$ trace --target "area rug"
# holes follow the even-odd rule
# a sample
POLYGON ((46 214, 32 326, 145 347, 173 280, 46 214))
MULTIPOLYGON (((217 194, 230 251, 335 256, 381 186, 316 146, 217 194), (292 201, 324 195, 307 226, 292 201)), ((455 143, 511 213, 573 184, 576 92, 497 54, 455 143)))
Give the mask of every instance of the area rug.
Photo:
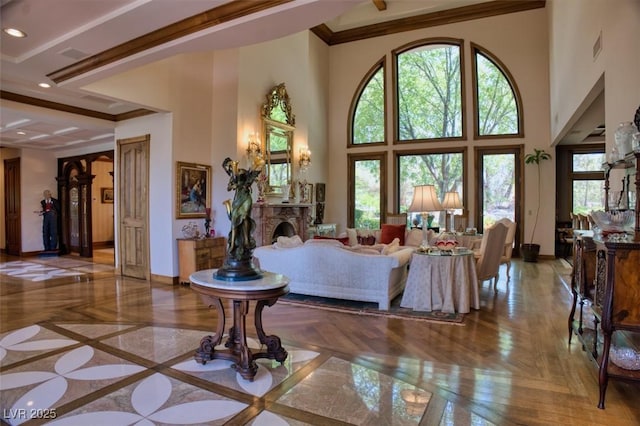
POLYGON ((294 293, 289 293, 279 299, 278 304, 297 305, 312 308, 358 315, 365 315, 419 321, 439 323, 453 325, 463 325, 464 318, 464 314, 456 313, 444 313, 439 311, 425 312, 400 307, 402 295, 397 296, 391 303, 388 311, 378 310, 378 303, 354 301, 298 294, 294 293))

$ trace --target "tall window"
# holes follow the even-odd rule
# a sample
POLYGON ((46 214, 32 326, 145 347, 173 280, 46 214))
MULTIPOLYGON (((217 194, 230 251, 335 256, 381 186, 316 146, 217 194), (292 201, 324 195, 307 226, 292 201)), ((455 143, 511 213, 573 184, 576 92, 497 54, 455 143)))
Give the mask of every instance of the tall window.
POLYGON ((604 205, 603 194, 604 174, 602 170, 602 165, 605 161, 605 154, 603 150, 602 152, 571 152, 571 167, 570 176, 572 183, 572 213, 588 214, 591 210, 604 210, 604 205))
POLYGON ((499 61, 477 45, 472 44, 473 52, 474 82, 475 117, 474 117, 476 137, 514 135, 522 135, 521 110, 517 89, 507 70, 499 61))
POLYGON ((396 83, 397 97, 396 101, 397 137, 398 141, 408 141, 432 139, 459 138, 463 136, 462 83, 462 49, 460 40, 449 40, 445 41, 434 41, 410 46, 396 53, 396 83))
MULTIPOLYGON (((442 201, 446 192, 457 191, 464 201, 463 185, 464 177, 464 150, 454 152, 431 151, 407 153, 397 153, 397 161, 398 203, 400 212, 407 212, 411 203, 415 186, 429 184, 435 186, 438 198, 442 201)), ((433 226, 446 226, 444 212, 433 212, 434 217, 433 226)), ((412 220, 420 218, 418 214, 412 214, 412 220)))
POLYGON ((383 210, 387 202, 383 191, 386 187, 386 153, 375 153, 373 154, 352 154, 348 155, 349 168, 348 173, 349 188, 348 199, 349 210, 348 215, 348 227, 376 229, 380 228, 383 210))
POLYGON ((353 111, 350 129, 351 130, 350 145, 356 145, 378 143, 383 143, 385 140, 385 121, 384 62, 380 61, 367 75, 357 92, 355 106, 350 110, 353 111))
MULTIPOLYGON (((473 43, 469 54, 465 54, 464 40, 452 38, 419 39, 391 51, 392 76, 385 76, 385 57, 375 63, 365 75, 355 92, 349 111, 348 148, 354 150, 349 155, 349 187, 348 210, 350 226, 375 227, 387 210, 406 212, 412 200, 414 185, 434 184, 441 200, 446 192, 458 191, 466 208, 468 189, 464 187, 467 174, 466 147, 448 143, 437 149, 416 150, 415 144, 433 141, 466 141, 465 114, 470 113, 474 118, 474 139, 523 137, 522 101, 515 81, 504 64, 485 49, 473 43), (385 120, 392 117, 394 125, 394 206, 388 206, 385 199, 387 188, 383 182, 387 177, 384 161, 389 149, 373 154, 353 154, 359 147, 386 144, 385 120), (465 87, 470 81, 473 88, 473 103, 465 102, 465 87), (385 111, 386 94, 393 95, 393 111, 385 111), (465 61, 471 60, 473 72, 468 80, 465 76, 465 61)), ((510 182, 494 186, 496 193, 502 194, 518 207, 518 191, 513 192, 513 181, 518 182, 519 176, 512 176, 510 182)), ((434 226, 444 226, 445 214, 436 212, 434 226)), ((518 213, 511 208, 510 213, 519 218, 518 213)), ((476 208, 481 209, 480 203, 476 202, 476 208)))

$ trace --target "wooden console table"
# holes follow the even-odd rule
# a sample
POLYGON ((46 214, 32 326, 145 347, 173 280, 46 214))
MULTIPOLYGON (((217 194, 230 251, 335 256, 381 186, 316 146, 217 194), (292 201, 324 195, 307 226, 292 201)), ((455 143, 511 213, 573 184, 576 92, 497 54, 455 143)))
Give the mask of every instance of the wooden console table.
POLYGON ((226 241, 224 237, 209 237, 211 238, 191 239, 177 239, 178 245, 179 275, 179 282, 189 284, 189 277, 193 272, 201 270, 222 267, 226 252, 226 241))
POLYGON ((222 359, 234 362, 232 367, 246 380, 253 381, 258 369, 255 360, 261 358, 274 359, 282 364, 286 359, 288 355, 287 351, 283 348, 279 337, 275 335, 265 335, 262 324, 262 311, 265 306, 273 306, 279 298, 289 292, 288 284, 290 280, 283 275, 266 272, 260 280, 230 281, 214 279, 215 268, 196 272, 190 275, 191 288, 198 293, 209 307, 215 306, 218 314, 218 321, 215 335, 209 335, 202 338, 199 347, 196 351, 194 357, 197 362, 203 364, 214 359, 222 359), (259 352, 253 353, 247 344, 246 335, 246 317, 249 312, 249 305, 252 300, 256 302, 254 315, 256 332, 260 342, 266 346, 266 352, 259 352), (222 299, 231 300, 233 309, 233 325, 229 330, 229 335, 225 344, 226 350, 216 349, 222 340, 225 327, 225 314, 222 299))

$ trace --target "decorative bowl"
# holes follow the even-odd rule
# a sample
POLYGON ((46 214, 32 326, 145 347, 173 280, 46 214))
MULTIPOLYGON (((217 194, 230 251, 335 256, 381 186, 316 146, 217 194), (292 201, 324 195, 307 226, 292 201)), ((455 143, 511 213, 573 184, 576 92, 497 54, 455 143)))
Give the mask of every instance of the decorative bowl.
POLYGON ((441 240, 436 242, 436 247, 441 250, 453 250, 458 244, 459 243, 455 240, 441 240))
POLYGON ((622 233, 632 230, 635 218, 635 212, 631 210, 625 211, 611 211, 613 212, 595 211, 591 212, 591 217, 596 226, 603 234, 614 233, 622 233))
POLYGON ((640 353, 629 347, 621 347, 611 346, 609 353, 611 361, 618 366, 624 369, 631 370, 640 370, 640 353))

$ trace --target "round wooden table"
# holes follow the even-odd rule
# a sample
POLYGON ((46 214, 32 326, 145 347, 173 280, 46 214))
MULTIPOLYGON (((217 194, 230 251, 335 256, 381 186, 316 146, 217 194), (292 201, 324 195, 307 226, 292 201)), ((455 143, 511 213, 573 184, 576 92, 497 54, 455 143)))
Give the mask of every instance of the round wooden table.
POLYGON ((284 275, 264 272, 262 279, 243 281, 237 281, 219 280, 214 278, 215 268, 196 272, 190 275, 191 288, 201 296, 205 304, 216 307, 218 315, 218 321, 215 335, 208 335, 202 338, 199 346, 194 355, 195 360, 203 365, 207 362, 214 359, 222 359, 232 361, 232 366, 244 379, 253 381, 258 369, 255 359, 263 358, 274 359, 282 364, 286 359, 288 355, 287 351, 282 347, 280 337, 273 335, 265 335, 262 324, 262 311, 265 306, 273 306, 279 298, 289 292, 288 284, 290 280, 284 275), (246 317, 249 311, 249 305, 251 301, 256 301, 254 314, 256 332, 260 342, 266 347, 266 351, 253 353, 247 345, 246 332, 246 317), (216 349, 222 340, 225 327, 225 314, 222 299, 232 300, 233 314, 233 325, 229 330, 229 335, 225 345, 226 349, 216 349))

